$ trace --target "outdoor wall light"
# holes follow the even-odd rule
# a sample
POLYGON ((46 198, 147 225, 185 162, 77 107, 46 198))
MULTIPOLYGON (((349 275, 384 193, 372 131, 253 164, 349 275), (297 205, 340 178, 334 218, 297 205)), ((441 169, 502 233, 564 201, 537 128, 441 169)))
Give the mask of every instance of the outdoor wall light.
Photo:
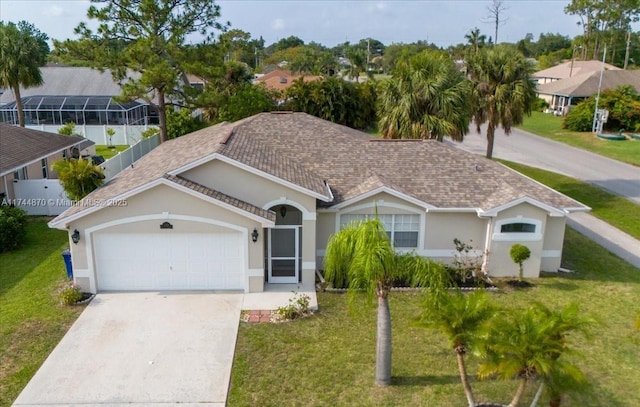
POLYGON ((257 242, 259 235, 259 233, 257 229, 255 227, 251 235, 252 239, 252 240, 254 243, 257 242))
POLYGON ((78 244, 78 243, 80 240, 80 233, 76 228, 71 236, 71 238, 74 244, 78 244))
POLYGON ((279 211, 282 218, 284 218, 286 216, 287 212, 287 208, 285 206, 281 206, 279 211))

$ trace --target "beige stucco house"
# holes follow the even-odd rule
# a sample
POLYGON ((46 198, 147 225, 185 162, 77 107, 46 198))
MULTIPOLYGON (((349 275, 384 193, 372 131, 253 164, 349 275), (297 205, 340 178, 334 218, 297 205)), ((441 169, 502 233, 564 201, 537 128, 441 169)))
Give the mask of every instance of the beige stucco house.
POLYGON ((71 243, 75 282, 91 292, 110 290, 174 290, 222 289, 260 292, 269 284, 290 283, 313 287, 317 269, 321 271, 328 238, 349 221, 379 214, 396 249, 413 251, 438 260, 451 261, 455 254, 453 238, 471 243, 483 259, 486 270, 493 276, 513 275, 517 271, 507 252, 513 243, 524 243, 532 250, 532 258, 525 263, 525 276, 536 277, 541 270, 556 271, 560 265, 566 217, 569 212, 589 210, 586 206, 494 162, 435 141, 388 141, 302 113, 263 113, 234 123, 222 123, 164 143, 75 206, 51 221, 49 226, 68 230, 70 236, 77 231, 77 244, 71 243))

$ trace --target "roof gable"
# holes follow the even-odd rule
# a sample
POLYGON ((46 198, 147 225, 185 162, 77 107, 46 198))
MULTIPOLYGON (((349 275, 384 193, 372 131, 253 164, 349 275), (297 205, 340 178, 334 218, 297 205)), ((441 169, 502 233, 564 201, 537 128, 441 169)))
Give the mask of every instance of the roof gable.
MULTIPOLYGON (((88 141, 84 138, 79 136, 69 136, 46 132, 14 126, 7 123, 0 123, 0 175, 5 175, 32 163, 72 147, 88 141)), ((95 144, 89 141, 90 145, 95 144)))

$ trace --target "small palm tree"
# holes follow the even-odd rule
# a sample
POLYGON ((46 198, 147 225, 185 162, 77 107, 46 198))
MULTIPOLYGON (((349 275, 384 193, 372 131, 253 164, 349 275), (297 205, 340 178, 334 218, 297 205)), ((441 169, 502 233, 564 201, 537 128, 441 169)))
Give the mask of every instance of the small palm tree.
POLYGON ((349 59, 350 65, 347 71, 348 76, 355 79, 358 84, 359 80, 361 74, 363 73, 369 77, 373 76, 372 75, 367 68, 368 63, 367 58, 367 51, 358 48, 352 47, 347 52, 347 58, 349 59))
POLYGON ((568 375, 579 382, 581 373, 578 368, 560 356, 571 352, 569 337, 573 332, 583 332, 591 322, 578 316, 577 306, 571 305, 560 311, 553 311, 541 304, 535 304, 525 310, 511 311, 495 319, 483 353, 484 359, 479 368, 479 377, 484 378, 494 375, 504 379, 518 378, 519 384, 516 392, 508 407, 517 407, 529 382, 540 376, 546 385, 555 386, 558 391, 566 391, 558 385, 560 375, 568 375))
POLYGON ((378 306, 376 358, 376 370, 375 381, 377 385, 386 386, 391 383, 392 337, 390 312, 388 296, 395 280, 404 279, 410 274, 417 284, 431 284, 434 289, 440 288, 444 281, 444 268, 433 267, 418 256, 396 255, 381 221, 377 218, 362 222, 353 222, 330 238, 326 250, 324 266, 326 280, 346 282, 351 305, 356 295, 364 292, 369 298, 376 297, 378 306))
POLYGON ((478 133, 482 124, 487 123, 487 145, 486 158, 492 158, 495 135, 495 130, 500 124, 508 136, 511 132, 511 127, 522 123, 525 114, 530 114, 532 106, 536 98, 535 87, 530 77, 533 71, 533 66, 517 49, 506 46, 497 46, 488 48, 481 48, 479 52, 470 56, 467 61, 467 69, 473 83, 472 92, 473 116, 478 133))
POLYGON ((78 201, 103 184, 105 177, 102 168, 93 164, 90 160, 79 158, 81 159, 68 159, 57 161, 52 166, 53 170, 57 172, 58 178, 64 189, 69 199, 73 201, 78 201))
POLYGON ((390 139, 435 139, 442 141, 446 135, 457 141, 461 141, 468 130, 471 107, 468 95, 470 91, 470 83, 456 68, 454 63, 449 56, 441 52, 430 51, 423 52, 398 64, 392 78, 381 83, 379 92, 378 103, 379 128, 383 137, 390 139))
POLYGON ((446 335, 452 348, 455 352, 461 381, 466 395, 469 407, 474 407, 476 403, 468 378, 465 361, 465 356, 468 350, 476 343, 484 339, 488 330, 489 322, 496 312, 496 307, 492 304, 484 291, 476 291, 467 295, 463 294, 459 289, 454 292, 429 296, 425 304, 424 311, 419 323, 424 326, 439 330, 446 335))

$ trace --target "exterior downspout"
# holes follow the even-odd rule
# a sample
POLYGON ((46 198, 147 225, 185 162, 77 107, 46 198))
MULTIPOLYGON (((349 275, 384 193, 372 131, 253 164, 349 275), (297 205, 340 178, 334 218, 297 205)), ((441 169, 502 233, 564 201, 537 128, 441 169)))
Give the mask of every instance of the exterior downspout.
POLYGON ((487 220, 487 224, 485 240, 483 255, 483 260, 481 270, 486 275, 488 275, 488 259, 490 252, 491 247, 492 225, 492 218, 488 216, 487 220))

